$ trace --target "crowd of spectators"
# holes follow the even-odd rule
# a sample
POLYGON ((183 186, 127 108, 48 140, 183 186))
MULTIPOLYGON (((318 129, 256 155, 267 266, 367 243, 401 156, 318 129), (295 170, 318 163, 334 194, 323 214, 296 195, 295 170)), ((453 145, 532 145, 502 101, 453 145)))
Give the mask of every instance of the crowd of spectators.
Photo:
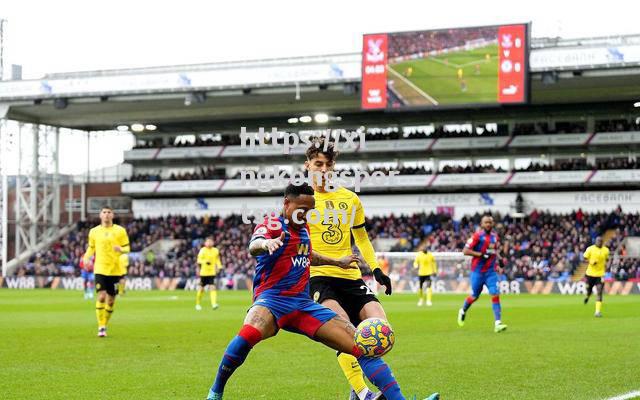
POLYGON ((515 124, 512 134, 515 135, 539 135, 558 134, 581 133, 586 133, 587 131, 586 122, 556 122, 552 128, 552 125, 546 122, 540 122, 538 123, 523 123, 515 124))
MULTIPOLYGON (((541 135, 569 133, 587 133, 586 121, 568 121, 551 124, 546 122, 530 123, 517 123, 510 133, 507 124, 493 124, 486 126, 479 125, 472 128, 466 125, 448 126, 441 125, 433 127, 412 127, 400 128, 396 127, 378 128, 370 128, 365 131, 365 140, 374 141, 408 139, 481 137, 519 135, 541 135)), ((219 146, 240 145, 241 141, 239 133, 232 135, 218 135, 214 136, 208 135, 206 139, 196 135, 195 140, 188 140, 184 138, 174 138, 172 142, 166 143, 161 139, 152 139, 140 140, 134 148, 143 149, 147 148, 219 146)), ((595 132, 611 132, 640 131, 640 123, 636 121, 622 120, 603 120, 595 122, 595 132)), ((264 143, 270 143, 268 138, 264 143)), ((352 130, 349 134, 353 134, 352 130)))
POLYGON ((640 131, 640 123, 637 119, 633 121, 623 120, 604 120, 596 121, 596 132, 624 132, 633 131, 637 132, 640 131))
MULTIPOLYGON (((496 230, 501 238, 501 256, 500 263, 504 268, 506 279, 533 280, 567 280, 583 260, 582 255, 585 249, 594 242, 595 238, 610 229, 616 229, 616 234, 609 243, 605 243, 612 251, 611 276, 616 279, 640 279, 640 259, 620 257, 627 254, 616 251, 625 237, 640 235, 640 214, 624 214, 620 210, 610 213, 585 213, 579 210, 566 215, 561 215, 534 211, 524 219, 514 219, 508 216, 494 215, 496 230)), ((481 218, 480 214, 463 218, 459 221, 455 221, 444 215, 426 214, 417 214, 410 217, 401 217, 389 216, 376 221, 374 232, 380 237, 396 237, 401 239, 391 251, 413 251, 420 247, 426 247, 435 252, 450 252, 461 251, 467 238, 476 230, 481 218), (404 230, 408 226, 415 227, 404 230)), ((439 274, 441 278, 455 279, 463 274, 465 266, 455 264, 455 268, 441 269, 439 274)))
POLYGON ((389 39, 388 50, 390 58, 409 56, 415 55, 420 56, 424 53, 428 53, 434 51, 439 51, 456 47, 463 46, 467 43, 476 40, 483 39, 487 41, 496 41, 498 36, 497 28, 493 27, 483 27, 481 28, 445 29, 441 30, 396 33, 389 35, 389 39))
MULTIPOLYGON (((527 167, 512 170, 512 172, 555 171, 567 171, 621 169, 640 169, 640 163, 635 160, 631 160, 625 157, 604 159, 598 159, 595 164, 589 163, 586 158, 579 158, 558 160, 554 163, 531 162, 527 167)), ((198 168, 193 172, 187 172, 180 174, 173 173, 164 179, 159 173, 135 174, 125 181, 137 182, 142 181, 181 180, 233 179, 241 179, 243 170, 238 170, 235 174, 227 176, 224 169, 212 166, 198 168)), ((370 175, 374 172, 381 172, 387 176, 391 172, 397 172, 401 175, 432 175, 433 170, 424 166, 403 166, 377 167, 370 167, 362 169, 353 167, 336 169, 337 173, 348 171, 353 177, 357 170, 364 170, 370 175)), ((503 173, 509 171, 501 167, 490 164, 480 164, 478 165, 443 165, 438 173, 443 174, 490 173, 503 173)), ((296 171, 303 172, 302 168, 296 171)))
POLYGON ((124 182, 159 181, 199 180, 226 179, 225 168, 217 168, 214 166, 198 167, 192 171, 189 171, 181 173, 177 173, 173 172, 164 178, 160 173, 141 173, 133 174, 130 179, 125 179, 124 182))
MULTIPOLYGON (((567 280, 582 261, 582 254, 595 238, 610 229, 616 229, 615 237, 607 245, 612 251, 611 275, 620 280, 640 278, 640 260, 626 257, 626 249, 621 244, 624 237, 640 235, 640 214, 623 213, 619 209, 610 213, 587 213, 580 210, 564 215, 534 211, 523 219, 515 219, 509 216, 494 215, 497 231, 501 238, 501 263, 508 279, 537 280, 567 280)), ((246 250, 253 226, 242 222, 241 215, 232 215, 227 217, 211 216, 200 217, 171 216, 155 218, 136 219, 124 224, 129 234, 131 246, 129 276, 172 277, 188 278, 196 275, 196 257, 205 237, 212 236, 216 246, 220 248, 224 269, 223 276, 230 277, 236 275, 251 276, 255 263, 246 250), (177 244, 165 254, 141 251, 161 239, 174 240, 177 244)), ((366 219, 371 240, 378 238, 397 240, 391 251, 413 251, 426 247, 435 252, 460 252, 468 239, 477 228, 482 215, 465 216, 460 220, 453 220, 448 214, 420 213, 409 215, 391 215, 366 219)), ((80 261, 85 250, 89 224, 80 224, 78 228, 46 250, 38 253, 18 268, 17 275, 60 276, 78 276, 80 261)), ((459 265, 455 268, 441 268, 440 277, 454 279, 465 273, 466 267, 459 265)), ((411 259, 402 267, 407 269, 411 259)))

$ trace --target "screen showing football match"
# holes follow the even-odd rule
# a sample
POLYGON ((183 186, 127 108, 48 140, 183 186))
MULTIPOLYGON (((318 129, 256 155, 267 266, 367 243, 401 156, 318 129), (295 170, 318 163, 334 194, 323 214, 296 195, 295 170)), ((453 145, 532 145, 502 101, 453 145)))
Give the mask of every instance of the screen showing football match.
POLYGON ((525 103, 528 97, 528 24, 509 25, 375 34, 364 35, 362 64, 362 109, 392 109, 490 104, 525 103))

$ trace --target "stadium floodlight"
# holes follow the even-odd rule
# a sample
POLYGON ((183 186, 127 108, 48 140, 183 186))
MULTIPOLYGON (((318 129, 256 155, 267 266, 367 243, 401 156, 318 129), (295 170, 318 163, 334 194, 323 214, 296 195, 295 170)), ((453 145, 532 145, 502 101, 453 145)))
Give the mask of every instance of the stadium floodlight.
POLYGON ((310 116, 303 116, 299 118, 299 121, 304 123, 308 123, 312 121, 312 117, 310 116))
POLYGON ((116 129, 119 131, 124 132, 129 130, 129 127, 126 125, 118 125, 116 129))
POLYGON ((144 131, 144 125, 139 123, 135 123, 131 125, 131 127, 132 131, 136 132, 140 132, 144 131))
POLYGON ((314 118, 316 123, 326 123, 329 121, 329 117, 327 114, 323 113, 318 113, 320 114, 316 114, 314 118))
POLYGON ((145 130, 150 131, 155 131, 157 129, 156 125, 150 124, 145 125, 145 130))
POLYGON ((634 107, 636 108, 640 108, 640 101, 638 101, 634 103, 634 107))
POLYGON ((299 122, 298 118, 294 117, 292 117, 287 120, 289 124, 294 124, 299 122))

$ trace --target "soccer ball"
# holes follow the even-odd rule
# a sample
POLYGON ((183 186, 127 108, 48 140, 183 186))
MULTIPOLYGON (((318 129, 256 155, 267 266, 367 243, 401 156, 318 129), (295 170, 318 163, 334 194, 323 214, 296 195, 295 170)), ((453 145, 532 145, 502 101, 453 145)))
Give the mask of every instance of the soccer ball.
POLYGON ((364 356, 375 357, 380 357, 389 352, 393 347, 395 340, 395 336, 391 325, 385 320, 378 318, 368 318, 360 323, 357 328, 354 337, 355 343, 364 356))

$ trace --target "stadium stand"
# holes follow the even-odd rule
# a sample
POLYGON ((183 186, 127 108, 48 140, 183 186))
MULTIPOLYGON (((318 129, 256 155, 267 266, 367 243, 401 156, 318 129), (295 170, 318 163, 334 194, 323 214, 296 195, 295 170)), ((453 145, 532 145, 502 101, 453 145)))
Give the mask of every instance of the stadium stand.
MULTIPOLYGON (((640 259, 626 257, 622 242, 625 237, 640 235, 640 214, 624 213, 619 209, 611 213, 588 213, 578 210, 566 215, 551 214, 535 210, 524 219, 496 215, 497 229, 503 239, 502 250, 506 278, 510 280, 567 280, 582 261, 582 252, 596 237, 609 230, 616 230, 610 244, 613 255, 611 277, 619 280, 640 279, 640 259)), ((215 216, 201 218, 180 216, 171 216, 160 218, 134 219, 125 225, 129 233, 132 247, 128 276, 175 277, 187 278, 195 276, 195 258, 205 236, 213 236, 214 242, 221 250, 225 276, 242 275, 250 276, 255 263, 246 250, 253 225, 243 223, 239 214, 223 218, 215 216), (144 249, 160 239, 180 239, 180 244, 172 249, 163 257, 150 253, 143 253, 144 249)), ((367 225, 371 239, 382 238, 398 239, 391 251, 415 251, 425 246, 436 252, 461 251, 467 239, 477 228, 481 214, 466 216, 457 222, 444 214, 418 214, 367 218, 367 225)), ((80 224, 77 229, 45 251, 37 254, 17 269, 18 276, 32 275, 41 276, 78 276, 80 272, 78 265, 86 246, 86 239, 90 225, 80 224)), ((442 270, 439 278, 456 279, 460 271, 442 270)))

